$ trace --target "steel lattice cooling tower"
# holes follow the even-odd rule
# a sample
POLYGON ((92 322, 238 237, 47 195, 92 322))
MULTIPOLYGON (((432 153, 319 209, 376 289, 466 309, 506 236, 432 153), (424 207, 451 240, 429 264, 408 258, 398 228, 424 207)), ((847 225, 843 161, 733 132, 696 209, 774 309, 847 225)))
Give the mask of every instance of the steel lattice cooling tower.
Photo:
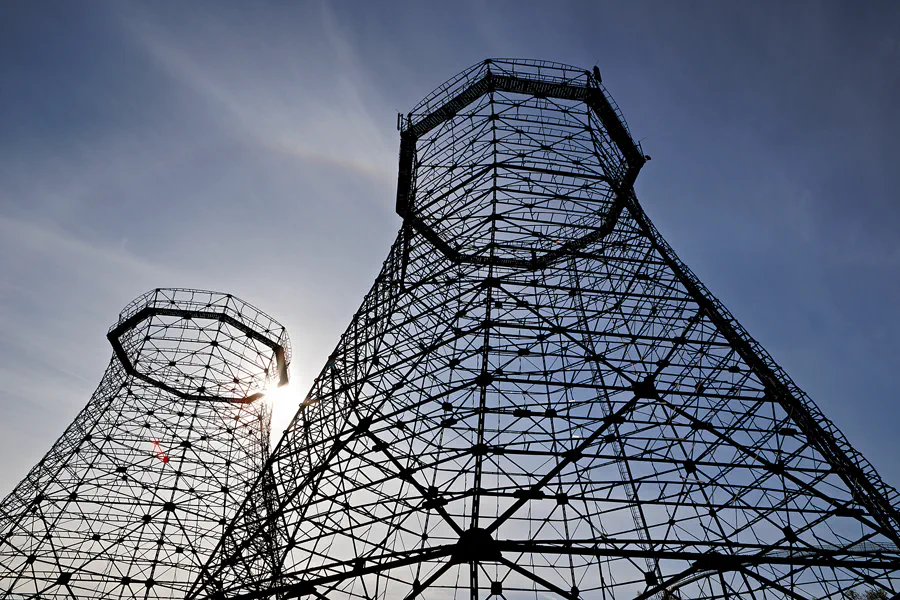
MULTIPOLYGON (((156 289, 127 305, 108 335, 115 353, 92 399, 47 454, 0 505, 0 598, 183 598, 268 458, 269 410, 261 395, 268 385, 286 382, 290 348, 284 328, 264 313, 230 295, 186 289, 156 289)), ((264 515, 262 504, 253 510, 264 515)))
POLYGON ((191 595, 198 598, 479 599, 841 599, 857 588, 894 596, 900 584, 898 496, 675 255, 639 205, 632 186, 646 159, 595 72, 540 61, 488 60, 470 68, 437 89, 402 120, 397 204, 404 223, 379 275, 271 458, 278 489, 279 570, 260 579, 258 541, 271 537, 261 526, 237 523, 191 595))

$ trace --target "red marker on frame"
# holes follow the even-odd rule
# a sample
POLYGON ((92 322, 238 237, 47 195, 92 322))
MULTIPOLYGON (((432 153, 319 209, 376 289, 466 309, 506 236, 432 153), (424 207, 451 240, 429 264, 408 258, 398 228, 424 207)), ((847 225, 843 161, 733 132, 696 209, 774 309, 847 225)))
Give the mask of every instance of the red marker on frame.
POLYGON ((164 464, 169 462, 169 458, 167 454, 161 447, 158 441, 154 439, 153 442, 154 451, 157 458, 159 458, 164 464))

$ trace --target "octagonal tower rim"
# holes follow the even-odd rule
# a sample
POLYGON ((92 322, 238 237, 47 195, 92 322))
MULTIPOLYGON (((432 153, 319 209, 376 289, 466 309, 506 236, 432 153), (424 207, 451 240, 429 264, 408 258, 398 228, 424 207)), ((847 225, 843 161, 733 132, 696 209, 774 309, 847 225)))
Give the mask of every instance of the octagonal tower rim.
MULTIPOLYGON (((154 316, 167 316, 218 321, 228 324, 251 338, 273 350, 276 364, 277 386, 281 387, 289 382, 288 369, 291 353, 290 343, 285 327, 266 313, 233 295, 214 291, 185 288, 156 288, 141 295, 127 305, 119 315, 119 320, 109 329, 107 336, 116 356, 127 374, 185 400, 222 402, 242 404, 249 404, 266 395, 261 391, 239 398, 187 393, 138 371, 130 359, 121 342, 121 336, 145 320, 154 316), (207 302, 202 308, 169 308, 155 305, 159 296, 163 292, 200 293, 226 300, 224 306, 207 302), (259 319, 266 319, 271 325, 261 333, 253 327, 260 325, 259 319), (230 304, 252 310, 255 316, 252 320, 230 304), (274 331, 280 332, 276 339, 266 336, 274 331)), ((180 303, 170 300, 175 305, 180 303)))
MULTIPOLYGON (((534 270, 546 268, 561 257, 583 249, 605 237, 614 227, 627 198, 633 195, 633 186, 639 172, 647 159, 638 143, 633 140, 621 111, 600 81, 596 68, 593 72, 562 63, 525 59, 489 58, 462 71, 435 89, 412 109, 400 123, 400 144, 396 212, 404 219, 404 223, 424 236, 444 255, 455 263, 493 265, 534 270), (581 237, 571 240, 554 250, 527 259, 476 256, 464 253, 454 248, 415 212, 413 183, 415 167, 416 143, 421 137, 452 118, 485 94, 495 91, 502 91, 538 97, 582 101, 602 123, 610 139, 622 154, 627 166, 623 176, 618 179, 598 175, 578 174, 605 181, 615 192, 616 200, 598 229, 581 237)), ((488 164, 483 170, 495 169, 499 164, 488 164)))

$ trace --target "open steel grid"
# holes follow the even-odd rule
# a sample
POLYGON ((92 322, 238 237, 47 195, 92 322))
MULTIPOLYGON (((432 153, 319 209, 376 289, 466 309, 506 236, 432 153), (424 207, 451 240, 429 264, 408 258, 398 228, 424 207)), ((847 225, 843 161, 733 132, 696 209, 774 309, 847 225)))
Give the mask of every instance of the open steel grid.
MULTIPOLYGON (((267 315, 230 295, 187 289, 153 289, 126 306, 108 336, 115 354, 90 401, 49 452, 0 505, 0 598, 33 599, 115 598, 182 599, 262 469, 268 454, 270 409, 260 397, 268 384, 285 381, 290 352, 285 329, 267 315)), ((257 495, 253 505, 258 514, 265 514, 265 495, 257 495)), ((257 542, 256 554, 272 556, 273 548, 257 542)), ((259 563, 269 572, 273 569, 271 559, 259 563)))
POLYGON ((190 598, 497 599, 827 599, 873 589, 894 598, 900 585, 898 496, 677 257, 644 213, 631 187, 645 159, 599 80, 599 73, 538 61, 488 60, 457 75, 402 119, 397 211, 405 220, 380 273, 271 458, 279 505, 266 524, 237 520, 191 593, 190 598), (268 539, 272 528, 279 530, 278 571, 262 579, 257 539, 268 539))

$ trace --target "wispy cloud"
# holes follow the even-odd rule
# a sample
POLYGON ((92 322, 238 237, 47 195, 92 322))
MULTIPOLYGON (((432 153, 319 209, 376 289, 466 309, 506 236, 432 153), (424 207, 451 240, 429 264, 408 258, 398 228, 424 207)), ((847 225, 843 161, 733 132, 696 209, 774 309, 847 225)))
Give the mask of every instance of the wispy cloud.
POLYGON ((141 45, 173 80, 204 98, 211 110, 218 111, 218 121, 245 138, 250 143, 306 161, 328 163, 366 175, 382 186, 392 185, 396 139, 385 134, 385 123, 389 121, 377 87, 365 85, 371 82, 353 49, 327 5, 322 4, 307 13, 308 19, 287 30, 271 24, 257 36, 237 35, 229 21, 219 22, 216 27, 197 25, 189 44, 169 33, 159 21, 146 13, 132 12, 123 18, 141 45), (316 29, 325 44, 313 56, 298 42, 316 29))

